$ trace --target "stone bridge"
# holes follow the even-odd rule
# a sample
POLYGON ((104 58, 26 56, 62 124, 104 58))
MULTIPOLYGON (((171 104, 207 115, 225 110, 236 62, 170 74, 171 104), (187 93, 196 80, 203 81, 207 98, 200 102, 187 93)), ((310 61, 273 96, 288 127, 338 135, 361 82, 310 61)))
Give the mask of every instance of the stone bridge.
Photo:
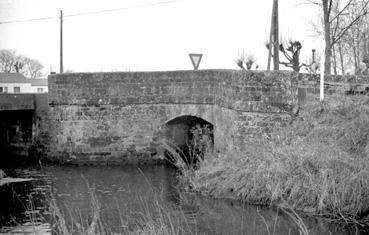
POLYGON ((43 146, 44 153, 53 159, 62 159, 79 163, 121 163, 133 161, 143 161, 162 158, 160 142, 163 138, 173 137, 178 143, 187 139, 179 137, 180 133, 186 133, 195 123, 208 123, 213 127, 214 149, 224 154, 233 149, 242 150, 262 135, 271 131, 274 127, 284 125, 290 120, 292 110, 297 104, 299 74, 288 72, 251 72, 227 70, 201 70, 195 71, 148 72, 133 72, 53 74, 49 76, 49 112, 38 125, 39 132, 36 142, 43 146))

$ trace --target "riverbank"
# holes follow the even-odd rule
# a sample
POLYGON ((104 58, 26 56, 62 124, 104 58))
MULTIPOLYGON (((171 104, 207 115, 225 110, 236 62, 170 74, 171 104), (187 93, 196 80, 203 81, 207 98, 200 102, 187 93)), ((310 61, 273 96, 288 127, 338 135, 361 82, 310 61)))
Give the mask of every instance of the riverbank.
POLYGON ((207 156, 201 163, 199 169, 192 174, 184 174, 188 179, 184 179, 192 190, 215 197, 232 197, 252 204, 277 205, 345 221, 363 224, 368 227, 369 200, 369 98, 364 96, 356 96, 354 97, 329 97, 324 103, 312 102, 301 109, 299 115, 290 126, 274 132, 271 136, 263 138, 260 142, 250 145, 246 152, 235 152, 230 155, 224 156, 215 155, 207 156))

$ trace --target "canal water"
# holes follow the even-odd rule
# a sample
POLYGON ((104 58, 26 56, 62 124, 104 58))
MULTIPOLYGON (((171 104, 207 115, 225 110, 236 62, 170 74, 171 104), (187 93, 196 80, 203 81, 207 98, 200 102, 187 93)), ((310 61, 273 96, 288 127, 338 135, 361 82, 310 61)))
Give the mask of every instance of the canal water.
MULTIPOLYGON (((0 234, 17 233, 22 234, 22 228, 32 228, 37 227, 46 228, 45 232, 54 232, 63 220, 70 233, 78 233, 78 231, 87 231, 92 223, 96 223, 109 234, 129 234, 133 232, 146 231, 165 228, 169 231, 178 234, 299 234, 301 227, 297 225, 296 218, 276 208, 269 208, 246 205, 232 200, 214 199, 193 194, 181 192, 177 187, 177 171, 171 167, 161 166, 119 167, 115 166, 85 167, 67 167, 48 166, 44 167, 31 167, 16 169, 7 172, 14 177, 33 178, 31 181, 10 184, 0 187, 0 234)), ((302 216, 303 221, 310 234, 359 234, 355 229, 332 223, 320 218, 302 216)))

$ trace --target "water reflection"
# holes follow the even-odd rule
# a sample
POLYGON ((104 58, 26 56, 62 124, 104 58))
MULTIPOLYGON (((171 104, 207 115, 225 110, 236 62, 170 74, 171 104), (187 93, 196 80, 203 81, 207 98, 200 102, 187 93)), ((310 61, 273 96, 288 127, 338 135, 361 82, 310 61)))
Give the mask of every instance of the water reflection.
MULTIPOLYGON (((92 199, 96 196, 102 222, 105 228, 109 228, 109 231, 118 233, 134 228, 143 217, 148 214, 155 218, 163 217, 163 213, 184 226, 185 231, 194 234, 299 234, 298 228, 291 218, 284 213, 275 209, 247 206, 241 203, 228 200, 211 199, 197 195, 180 193, 176 188, 176 173, 174 169, 161 166, 147 166, 138 168, 130 166, 131 167, 46 167, 41 170, 37 169, 21 169, 12 173, 19 177, 33 177, 34 181, 16 184, 6 187, 0 188, 1 201, 0 226, 14 225, 14 221, 20 224, 34 220, 41 223, 46 221, 52 223, 52 219, 49 215, 48 200, 54 200, 68 223, 90 223, 96 203, 92 199), (33 213, 43 215, 39 217, 29 215, 33 213)), ((354 232, 329 223, 322 219, 303 217, 304 221, 307 225, 310 234, 350 234, 354 232)))

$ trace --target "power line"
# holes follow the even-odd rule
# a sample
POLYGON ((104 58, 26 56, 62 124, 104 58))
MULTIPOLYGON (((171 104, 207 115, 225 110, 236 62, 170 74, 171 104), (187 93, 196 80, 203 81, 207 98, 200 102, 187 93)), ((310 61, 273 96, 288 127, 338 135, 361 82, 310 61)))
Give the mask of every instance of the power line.
POLYGON ((131 9, 142 8, 146 7, 162 5, 169 4, 182 1, 184 0, 172 0, 170 1, 166 1, 153 3, 149 4, 133 6, 131 7, 127 7, 112 9, 104 10, 89 12, 73 14, 66 15, 63 17, 85 16, 84 15, 100 14, 103 13, 119 11, 131 9))
POLYGON ((20 20, 6 21, 0 22, 0 24, 4 24, 17 23, 27 22, 36 21, 40 21, 45 20, 56 19, 60 17, 44 17, 42 18, 36 18, 30 19, 20 20))
MULTIPOLYGON (((141 8, 153 6, 164 5, 182 1, 185 1, 183 0, 171 0, 169 1, 165 1, 147 4, 134 6, 111 9, 96 11, 77 13, 75 14, 63 15, 63 18, 70 17, 83 16, 87 15, 100 14, 112 12, 121 11, 125 10, 141 8)), ((0 22, 0 25, 3 24, 19 23, 37 21, 56 19, 60 18, 57 16, 52 16, 50 17, 34 18, 30 19, 18 20, 6 21, 0 22)))

